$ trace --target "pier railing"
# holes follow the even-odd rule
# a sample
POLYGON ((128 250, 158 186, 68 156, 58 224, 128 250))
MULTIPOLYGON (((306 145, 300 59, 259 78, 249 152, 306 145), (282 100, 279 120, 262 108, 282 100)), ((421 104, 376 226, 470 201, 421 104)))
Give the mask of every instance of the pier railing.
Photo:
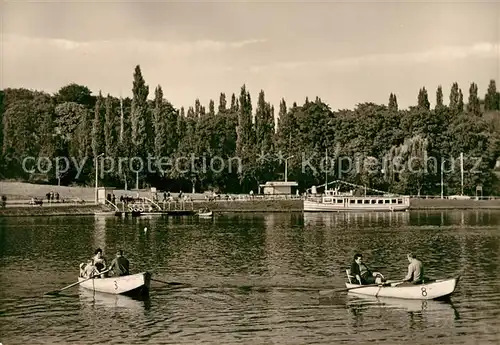
MULTIPOLYGON (((118 200, 114 203, 107 201, 114 209, 126 210, 129 205, 141 206, 145 210, 151 208, 161 210, 194 210, 194 204, 206 202, 239 202, 263 200, 302 200, 321 197, 321 194, 303 196, 305 195, 264 194, 259 194, 255 195, 249 194, 230 194, 226 195, 219 195, 215 197, 207 197, 199 196, 195 198, 186 195, 186 198, 179 198, 171 197, 165 200, 142 197, 134 198, 124 203, 118 200)), ((34 207, 47 206, 65 206, 93 204, 95 200, 83 200, 79 198, 74 198, 70 199, 63 199, 56 201, 50 201, 39 199, 30 200, 22 199, 6 200, 6 207, 15 207, 30 206, 34 207)), ((458 200, 500 200, 500 196, 468 196, 446 195, 442 197, 439 195, 408 195, 412 199, 435 199, 458 200)))
POLYGON ((186 199, 180 198, 182 199, 173 198, 163 201, 159 201, 155 200, 145 197, 139 197, 135 198, 128 198, 126 201, 117 203, 121 206, 123 211, 144 211, 148 212, 155 211, 170 211, 177 210, 175 211, 193 210, 194 208, 193 201, 187 198, 186 199))
MULTIPOLYGON (((313 198, 321 198, 322 194, 302 196, 304 195, 278 195, 280 194, 272 195, 273 194, 265 195, 258 195, 240 194, 238 195, 229 195, 229 198, 223 197, 211 198, 211 202, 223 202, 240 201, 263 200, 303 200, 313 198)), ((437 199, 460 200, 500 200, 500 196, 443 196, 441 199, 441 195, 405 195, 408 196, 412 199, 437 199)), ((210 201, 205 199, 195 199, 194 202, 205 202, 210 201)), ((372 197, 377 195, 366 195, 372 197)))

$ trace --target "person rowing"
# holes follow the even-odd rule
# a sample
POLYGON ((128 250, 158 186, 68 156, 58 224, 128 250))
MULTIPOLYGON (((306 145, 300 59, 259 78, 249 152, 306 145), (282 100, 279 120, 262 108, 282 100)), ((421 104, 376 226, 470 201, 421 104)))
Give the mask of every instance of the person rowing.
POLYGON ((407 274, 403 280, 403 284, 400 284, 399 286, 411 284, 412 285, 418 285, 423 283, 424 279, 424 271, 422 262, 416 258, 416 256, 412 253, 408 253, 407 258, 409 262, 407 274))
POLYGON ((362 262, 362 254, 355 254, 353 262, 351 266, 351 274, 356 277, 356 278, 361 285, 372 284, 379 284, 385 281, 384 277, 381 273, 377 272, 372 272, 365 263, 362 262))
POLYGON ((123 256, 123 252, 122 250, 118 250, 116 254, 116 256, 111 263, 109 267, 113 276, 124 276, 129 275, 129 261, 123 256))

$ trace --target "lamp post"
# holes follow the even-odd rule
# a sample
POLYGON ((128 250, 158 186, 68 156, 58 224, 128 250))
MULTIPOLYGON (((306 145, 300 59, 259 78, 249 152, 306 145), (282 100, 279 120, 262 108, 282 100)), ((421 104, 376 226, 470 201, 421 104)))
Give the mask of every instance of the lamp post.
POLYGON ((95 203, 97 206, 98 202, 98 158, 99 158, 105 154, 103 153, 102 153, 96 157, 95 160, 95 203))
POLYGON ((443 174, 444 164, 445 160, 443 158, 441 161, 441 199, 443 199, 444 195, 444 172, 443 174))
POLYGON ((461 159, 461 196, 463 196, 464 182, 464 162, 463 153, 462 151, 460 155, 461 159))
POLYGON ((288 159, 290 159, 294 157, 293 155, 285 159, 285 182, 287 182, 287 171, 288 159))

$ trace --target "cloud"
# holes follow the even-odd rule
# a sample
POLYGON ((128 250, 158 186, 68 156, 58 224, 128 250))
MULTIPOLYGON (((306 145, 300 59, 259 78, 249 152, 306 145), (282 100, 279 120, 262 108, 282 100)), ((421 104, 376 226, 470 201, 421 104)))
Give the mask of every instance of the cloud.
POLYGON ((19 51, 25 50, 30 51, 37 51, 38 48, 49 48, 65 51, 87 51, 92 52, 113 50, 115 52, 119 51, 125 53, 128 51, 138 51, 147 52, 153 54, 165 54, 179 56, 184 56, 199 53, 213 52, 214 53, 225 51, 231 49, 239 49, 248 46, 267 42, 267 39, 256 39, 237 41, 227 41, 205 40, 178 42, 134 40, 132 39, 107 41, 103 40, 99 41, 76 41, 64 39, 52 38, 32 37, 8 34, 2 36, 4 46, 6 50, 10 47, 19 51))
POLYGON ((500 58, 500 43, 485 42, 481 42, 467 46, 444 46, 425 51, 404 53, 382 54, 373 54, 343 58, 322 60, 290 61, 276 63, 265 65, 259 65, 253 66, 249 69, 255 73, 271 70, 292 70, 300 68, 308 68, 317 67, 327 69, 342 69, 369 66, 376 66, 398 64, 416 64, 441 61, 448 62, 455 60, 465 59, 474 57, 478 58, 487 58, 491 57, 500 58))

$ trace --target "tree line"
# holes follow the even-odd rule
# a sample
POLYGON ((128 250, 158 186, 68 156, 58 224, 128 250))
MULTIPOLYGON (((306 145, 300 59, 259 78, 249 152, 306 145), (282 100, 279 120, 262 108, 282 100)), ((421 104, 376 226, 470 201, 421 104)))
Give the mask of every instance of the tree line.
POLYGON ((161 190, 190 191, 194 186, 197 191, 242 192, 257 191, 258 185, 270 180, 283 180, 285 159, 288 164, 288 180, 298 182, 301 190, 336 179, 387 191, 405 194, 440 194, 442 180, 447 194, 474 194, 478 185, 486 196, 498 193, 500 185, 494 168, 500 153, 500 94, 497 90, 495 80, 490 81, 486 94, 481 99, 476 83, 470 83, 467 99, 457 82, 453 84, 448 98, 444 96, 440 85, 435 93, 435 108, 430 108, 429 95, 425 87, 419 90, 415 106, 399 110, 396 94, 390 93, 387 104, 361 103, 353 109, 334 110, 319 98, 289 105, 282 99, 277 110, 267 100, 262 89, 254 103, 245 85, 229 97, 221 93, 205 107, 197 98, 192 106, 178 109, 166 99, 160 85, 151 91, 143 77, 140 66, 136 66, 133 74, 132 97, 122 98, 100 93, 94 96, 88 87, 72 83, 63 87, 54 94, 20 88, 0 90, 0 163, 2 168, 0 178, 63 184, 92 185, 95 180, 96 157, 121 157, 139 157, 145 162, 152 157, 166 157, 176 164, 176 168, 161 169, 161 161, 151 160, 154 171, 134 167, 138 160, 107 171, 100 183, 119 188, 133 188, 138 180, 141 187, 154 186, 161 190), (26 157, 47 157, 41 164, 47 166, 58 157, 70 157, 75 161, 85 162, 80 171, 72 165, 62 173, 57 173, 53 163, 51 168, 34 172, 22 166, 26 157), (459 156, 463 153, 463 183, 459 156), (240 160, 236 168, 234 157, 240 160))

